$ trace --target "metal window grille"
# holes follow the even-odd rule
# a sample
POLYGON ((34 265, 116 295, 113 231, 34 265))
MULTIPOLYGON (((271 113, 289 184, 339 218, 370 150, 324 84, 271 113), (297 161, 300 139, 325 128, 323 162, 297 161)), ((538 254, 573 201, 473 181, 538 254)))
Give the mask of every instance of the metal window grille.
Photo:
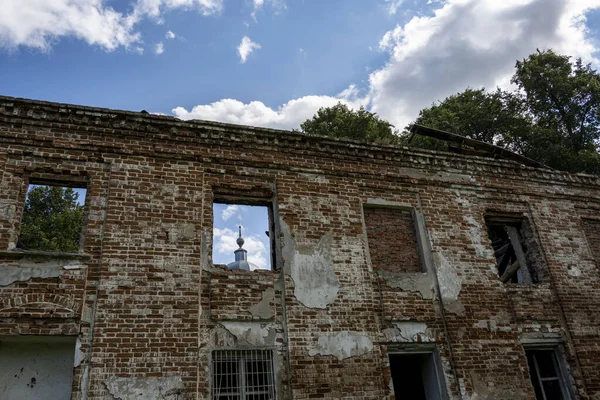
POLYGON ((213 352, 212 362, 213 366, 213 383, 212 388, 214 400, 275 400, 275 393, 273 359, 272 350, 251 350, 247 351, 235 350, 220 350, 213 352))
POLYGON ((530 375, 535 392, 536 400, 566 400, 570 398, 564 381, 561 375, 557 358, 554 350, 527 350, 526 353, 530 375))

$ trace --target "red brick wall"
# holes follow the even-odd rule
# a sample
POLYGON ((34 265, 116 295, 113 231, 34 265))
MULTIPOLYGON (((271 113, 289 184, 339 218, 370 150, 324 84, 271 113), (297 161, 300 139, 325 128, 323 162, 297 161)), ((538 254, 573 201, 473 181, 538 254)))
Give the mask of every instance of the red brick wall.
POLYGON ((365 207, 364 211, 366 230, 368 238, 371 261, 374 269, 392 272, 420 272, 422 268, 417 245, 414 222, 410 211, 388 208, 365 207))
MULTIPOLYGON (((595 178, 523 167, 511 162, 315 138, 290 133, 203 122, 183 122, 171 118, 5 98, 0 98, 0 253, 0 267, 18 269, 27 265, 16 260, 11 246, 18 235, 25 190, 29 178, 82 180, 88 188, 83 269, 61 271, 58 277, 27 279, 0 287, 0 334, 78 334, 84 359, 75 369, 72 399, 109 399, 107 381, 117 378, 180 376, 183 381, 182 400, 210 397, 210 354, 214 349, 264 347, 274 349, 279 398, 324 398, 379 399, 391 397, 387 352, 397 344, 407 344, 398 327, 411 323, 427 326, 427 339, 440 351, 447 389, 457 398, 533 399, 521 341, 525 338, 559 338, 564 346, 568 365, 579 399, 590 400, 600 397, 600 314, 600 272, 586 244, 596 245, 588 226, 579 221, 597 215, 599 181, 595 178), (210 262, 214 195, 236 195, 245 191, 251 197, 273 201, 277 224, 277 272, 250 274, 215 270, 210 262), (533 286, 500 283, 485 226, 485 215, 490 212, 527 217, 539 242, 545 270, 541 282, 533 286), (409 213, 401 213, 402 223, 385 223, 390 217, 371 218, 365 208, 366 233, 363 224, 363 204, 392 204, 415 209, 423 215, 431 246, 434 271, 414 273, 421 269, 409 213), (353 335, 373 347, 358 355, 329 354, 328 342, 335 349, 343 335, 353 335), (273 288, 273 319, 257 320, 249 312, 273 288), (310 295, 318 297, 335 285, 335 295, 322 307, 306 306, 302 291, 311 280, 310 295), (384 239, 397 237, 402 235, 402 261, 390 264, 389 246, 377 251, 384 239), (393 230, 374 241, 370 228, 393 230), (394 273, 399 281, 386 281, 383 273, 394 273), (315 274, 322 270, 332 272, 325 279, 315 274), (390 265, 403 265, 398 271, 385 270, 390 265), (375 272, 368 266, 369 249, 375 272), (422 278, 421 285, 405 281, 422 278), (303 275, 293 275, 304 265, 303 275)), ((53 264, 53 256, 46 256, 41 264, 53 264)))
POLYGON ((276 314, 275 280, 278 275, 270 271, 263 271, 215 270, 210 273, 210 311, 212 320, 230 320, 241 321, 264 320, 273 320, 276 314), (262 312, 254 311, 252 307, 257 307, 262 306, 262 312))

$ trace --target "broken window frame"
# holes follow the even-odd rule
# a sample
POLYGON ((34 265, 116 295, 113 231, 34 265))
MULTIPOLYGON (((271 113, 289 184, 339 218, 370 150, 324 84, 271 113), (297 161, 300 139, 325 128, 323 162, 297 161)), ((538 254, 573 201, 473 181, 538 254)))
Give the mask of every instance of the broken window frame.
MULTIPOLYGON (((266 207, 268 218, 268 229, 269 245, 270 271, 280 271, 277 254, 277 230, 275 214, 275 202, 271 199, 258 198, 251 196, 245 197, 215 194, 212 201, 211 208, 212 206, 211 212, 214 212, 214 204, 249 206, 262 207, 266 207)), ((215 217, 213 213, 213 228, 214 226, 215 217)))
POLYGON ((276 395, 275 372, 273 358, 273 351, 270 349, 246 349, 242 350, 238 349, 220 349, 212 351, 211 373, 212 399, 217 400, 235 398, 243 400, 257 396, 265 400, 276 400, 276 395), (260 363, 264 363, 265 371, 256 373, 254 382, 261 382, 261 377, 266 384, 260 386, 260 388, 251 385, 249 377, 253 376, 254 374, 248 371, 248 363, 257 367, 260 363), (236 388, 223 387, 217 384, 219 380, 228 375, 235 378, 236 388), (225 374, 219 374, 223 369, 225 370, 225 374), (228 371, 231 367, 232 371, 228 371))
POLYGON ((72 254, 83 252, 87 230, 88 210, 88 201, 89 189, 86 177, 82 176, 67 176, 64 179, 63 176, 57 177, 52 176, 48 179, 46 173, 39 176, 30 176, 24 179, 24 195, 19 199, 20 207, 20 212, 18 213, 19 223, 19 228, 13 243, 14 248, 18 248, 22 251, 29 252, 35 252, 40 251, 52 253, 65 253, 60 251, 52 251, 36 249, 23 249, 19 247, 19 240, 21 236, 22 222, 25 215, 25 207, 31 185, 41 186, 77 189, 85 189, 85 196, 83 200, 83 212, 78 243, 78 250, 72 254))
MULTIPOLYGON (((400 357, 405 356, 427 356, 431 357, 433 372, 435 376, 434 381, 437 388, 437 398, 427 400, 449 400, 446 384, 445 377, 440 355, 437 347, 430 345, 422 345, 396 346, 390 345, 388 348, 388 361, 390 364, 390 376, 392 380, 392 384, 394 388, 394 392, 396 392, 396 386, 393 381, 393 374, 391 368, 391 357, 396 356, 400 357)), ((423 375, 421 372, 421 376, 424 387, 426 386, 423 375)), ((424 365, 420 365, 420 369, 424 369, 424 365)))
POLYGON ((527 259, 527 253, 523 248, 523 239, 520 231, 523 225, 526 221, 526 217, 507 217, 491 215, 485 217, 486 226, 489 240, 494 253, 499 280, 504 283, 527 284, 538 283, 538 278, 532 273, 530 264, 527 259), (491 239, 491 227, 497 228, 501 227, 506 235, 506 239, 496 239, 505 241, 498 244, 491 239))
POLYGON ((543 383, 547 381, 557 381, 562 395, 562 400, 570 400, 574 398, 572 390, 572 386, 567 378, 569 376, 567 372, 566 365, 562 348, 559 344, 531 344, 524 347, 524 351, 527 362, 530 380, 535 392, 536 400, 546 400, 546 391, 544 388, 543 383), (549 377, 541 377, 540 368, 535 353, 540 353, 545 352, 550 353, 555 376, 549 377), (534 364, 531 366, 530 358, 534 364), (531 375, 533 371, 535 374, 531 375))

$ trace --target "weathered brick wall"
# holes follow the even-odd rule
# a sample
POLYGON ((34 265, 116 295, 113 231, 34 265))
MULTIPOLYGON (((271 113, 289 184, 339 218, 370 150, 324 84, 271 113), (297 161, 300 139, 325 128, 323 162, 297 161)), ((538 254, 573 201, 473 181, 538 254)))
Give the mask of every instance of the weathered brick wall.
POLYGON ((210 398, 213 350, 267 348, 274 350, 278 398, 393 398, 387 354, 400 346, 430 344, 440 351, 446 387, 452 398, 533 399, 522 342, 555 339, 562 343, 576 395, 587 400, 600 398, 600 272, 595 260, 597 228, 591 223, 600 209, 599 179, 538 170, 508 162, 310 137, 284 132, 204 122, 183 122, 171 118, 0 97, 0 269, 0 334, 77 335, 82 359, 75 368, 73 398, 101 399, 118 397, 131 387, 145 387, 147 399, 157 395, 156 387, 185 399, 210 398), (28 182, 36 179, 79 182, 87 187, 84 258, 39 254, 37 263, 14 250, 28 182), (276 271, 251 273, 225 271, 211 265, 213 200, 241 195, 273 203, 277 238, 276 271), (490 214, 526 218, 540 247, 535 256, 543 270, 538 285, 503 284, 499 279, 484 220, 490 214), (374 225, 368 208, 414 209, 424 233, 421 237, 405 214, 402 235, 404 268, 393 272, 379 265, 383 240, 372 240, 388 225, 374 225), (427 260, 416 258, 417 240, 420 236, 427 260), (20 279, 9 282, 1 279, 16 272, 20 279))
POLYGON ((422 268, 417 245, 414 222, 410 211, 388 208, 366 207, 364 212, 366 232, 368 237, 371 262, 374 269, 392 272, 421 272, 422 268))
POLYGON ((278 274, 270 271, 259 271, 225 270, 214 269, 210 275, 210 313, 213 320, 249 321, 254 320, 273 320, 279 308, 275 302, 276 297, 275 284, 278 274))

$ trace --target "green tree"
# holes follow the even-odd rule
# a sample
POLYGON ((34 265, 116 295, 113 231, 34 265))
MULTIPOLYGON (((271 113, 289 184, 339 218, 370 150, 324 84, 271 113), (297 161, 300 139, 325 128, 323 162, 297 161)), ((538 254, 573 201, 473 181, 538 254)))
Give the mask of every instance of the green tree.
MULTIPOLYGON (((487 92, 483 89, 469 89, 421 111, 415 123, 448 131, 501 146, 543 163, 553 168, 573 172, 600 173, 600 157, 598 152, 600 141, 600 75, 588 65, 584 65, 580 59, 571 62, 569 57, 555 54, 551 51, 538 52, 516 63, 516 71, 511 81, 517 86, 514 91, 503 91, 487 92)), ((442 150, 445 145, 431 138, 414 138, 409 145, 442 150)), ((402 140, 407 141, 406 134, 402 140)))
POLYGON ((585 65, 579 58, 573 64, 568 57, 550 51, 538 52, 521 61, 517 61, 515 74, 511 81, 517 85, 523 95, 525 103, 534 120, 537 145, 533 155, 558 169, 564 169, 576 172, 584 171, 594 173, 600 173, 600 164, 598 156, 598 147, 600 136, 600 77, 590 64, 585 65))
POLYGON ((19 239, 19 247, 29 250, 38 250, 72 252, 79 252, 79 240, 82 227, 83 211, 83 206, 77 203, 78 194, 73 189, 53 186, 33 186, 28 192, 24 210, 19 239))
MULTIPOLYGON (((508 92, 499 90, 489 93, 482 89, 469 89, 461 93, 447 97, 444 101, 429 108, 421 110, 415 123, 426 126, 459 134, 463 136, 505 147, 513 151, 523 153, 524 140, 531 128, 531 121, 526 115, 522 101, 508 92)), ((433 138, 417 136, 412 139, 410 143, 406 143, 407 136, 403 136, 402 143, 418 147, 439 150, 446 150, 446 143, 433 138)))
POLYGON ((367 111, 363 107, 355 111, 350 109, 341 102, 336 105, 331 107, 322 107, 318 111, 312 118, 307 120, 301 124, 301 130, 305 133, 337 138, 345 138, 363 140, 370 142, 385 144, 397 143, 399 138, 392 124, 380 118, 374 113, 367 111))

